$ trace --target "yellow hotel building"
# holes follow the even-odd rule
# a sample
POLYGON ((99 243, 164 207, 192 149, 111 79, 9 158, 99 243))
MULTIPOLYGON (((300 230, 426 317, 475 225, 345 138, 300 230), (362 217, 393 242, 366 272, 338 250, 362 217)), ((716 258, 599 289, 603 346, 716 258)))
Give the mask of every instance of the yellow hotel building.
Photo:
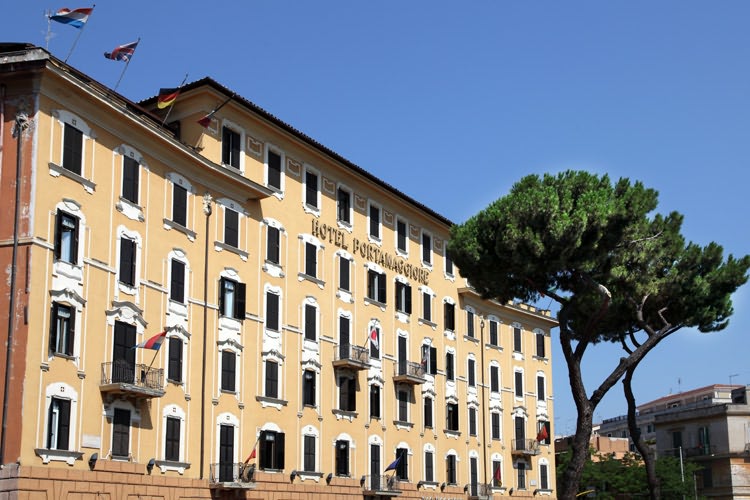
POLYGON ((95 499, 246 499, 357 498, 463 499, 508 496, 555 498, 550 330, 557 324, 548 312, 524 304, 484 301, 460 275, 445 252, 451 222, 208 77, 184 86, 165 124, 155 97, 135 104, 34 45, 5 43, 0 44, 0 267, 0 333, 4 342, 0 498, 95 499))

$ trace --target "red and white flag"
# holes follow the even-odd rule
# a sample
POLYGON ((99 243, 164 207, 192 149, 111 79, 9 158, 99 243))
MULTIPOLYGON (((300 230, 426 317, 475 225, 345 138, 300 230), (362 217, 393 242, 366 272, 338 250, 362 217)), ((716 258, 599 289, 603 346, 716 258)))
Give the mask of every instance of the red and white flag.
POLYGON ((377 328, 373 327, 370 332, 369 337, 370 344, 374 346, 376 348, 374 349, 379 349, 378 331, 377 328))

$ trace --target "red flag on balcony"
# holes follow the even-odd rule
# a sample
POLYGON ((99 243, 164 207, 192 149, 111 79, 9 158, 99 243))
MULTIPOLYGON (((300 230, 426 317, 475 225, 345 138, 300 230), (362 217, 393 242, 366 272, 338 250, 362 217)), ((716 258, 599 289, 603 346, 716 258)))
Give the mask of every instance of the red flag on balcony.
POLYGON ((538 434, 536 440, 539 442, 547 440, 549 436, 546 425, 543 425, 538 434))
POLYGON ((252 452, 251 453, 246 459, 244 463, 246 464, 251 460, 256 457, 256 448, 253 448, 252 452))
POLYGON ((501 475, 501 467, 499 463, 495 470, 493 477, 496 483, 496 486, 500 487, 502 486, 501 475))
POLYGON ((161 345, 163 341, 166 336, 166 331, 164 331, 150 338, 145 341, 138 344, 134 347, 138 348, 142 348, 154 350, 159 350, 161 345))

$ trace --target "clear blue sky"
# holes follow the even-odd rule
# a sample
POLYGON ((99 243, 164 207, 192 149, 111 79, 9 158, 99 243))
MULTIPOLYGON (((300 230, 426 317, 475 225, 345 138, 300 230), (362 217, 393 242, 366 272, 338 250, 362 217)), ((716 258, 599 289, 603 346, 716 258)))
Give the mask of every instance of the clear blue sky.
MULTIPOLYGON (((750 173, 750 1, 493 1, 457 2, 410 0, 296 2, 279 0, 206 3, 172 0, 115 2, 100 0, 68 62, 105 85, 115 86, 125 63, 104 59, 103 51, 142 38, 118 91, 135 101, 157 94, 159 87, 177 86, 188 73, 190 82, 208 75, 455 222, 461 222, 503 194, 523 175, 575 168, 639 180, 660 192, 660 212, 679 211, 685 215, 684 234, 701 245, 715 240, 736 256, 750 252, 750 227, 746 206, 750 173)), ((734 295, 735 314, 727 331, 705 335, 690 330, 676 333, 646 359, 634 380, 639 402, 718 382, 750 383, 746 336, 750 333, 750 285, 734 295)), ((45 44, 45 11, 92 5, 29 1, 6 2, 1 40, 45 44)), ((575 417, 563 359, 555 337, 554 382, 556 434, 573 431, 575 417)), ((619 349, 599 345, 589 351, 585 377, 589 393, 619 359, 619 349)), ((49 49, 63 60, 79 31, 55 22, 49 49)), ((626 408, 619 383, 594 414, 597 419, 623 414, 626 408)))

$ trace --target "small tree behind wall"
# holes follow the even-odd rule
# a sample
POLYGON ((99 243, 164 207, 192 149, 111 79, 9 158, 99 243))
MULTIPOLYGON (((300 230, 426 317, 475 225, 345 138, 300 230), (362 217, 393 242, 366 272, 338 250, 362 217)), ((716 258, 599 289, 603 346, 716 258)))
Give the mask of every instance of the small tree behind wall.
POLYGON ((559 339, 567 366, 570 386, 577 411, 577 421, 570 460, 557 495, 564 499, 575 498, 587 455, 594 411, 607 391, 661 341, 682 327, 694 327, 704 333, 724 329, 732 312, 731 294, 746 281, 750 257, 723 257, 723 248, 713 242, 704 247, 685 242, 681 232, 682 216, 676 212, 663 215, 655 213, 658 196, 656 191, 624 178, 613 184, 606 175, 600 177, 583 171, 568 171, 557 175, 527 176, 514 185, 510 192, 462 224, 452 227, 449 254, 473 287, 485 297, 505 302, 514 298, 531 303, 547 296, 558 303, 559 339), (584 385, 581 365, 586 349, 601 341, 622 342, 629 339, 632 347, 590 394, 584 385))

